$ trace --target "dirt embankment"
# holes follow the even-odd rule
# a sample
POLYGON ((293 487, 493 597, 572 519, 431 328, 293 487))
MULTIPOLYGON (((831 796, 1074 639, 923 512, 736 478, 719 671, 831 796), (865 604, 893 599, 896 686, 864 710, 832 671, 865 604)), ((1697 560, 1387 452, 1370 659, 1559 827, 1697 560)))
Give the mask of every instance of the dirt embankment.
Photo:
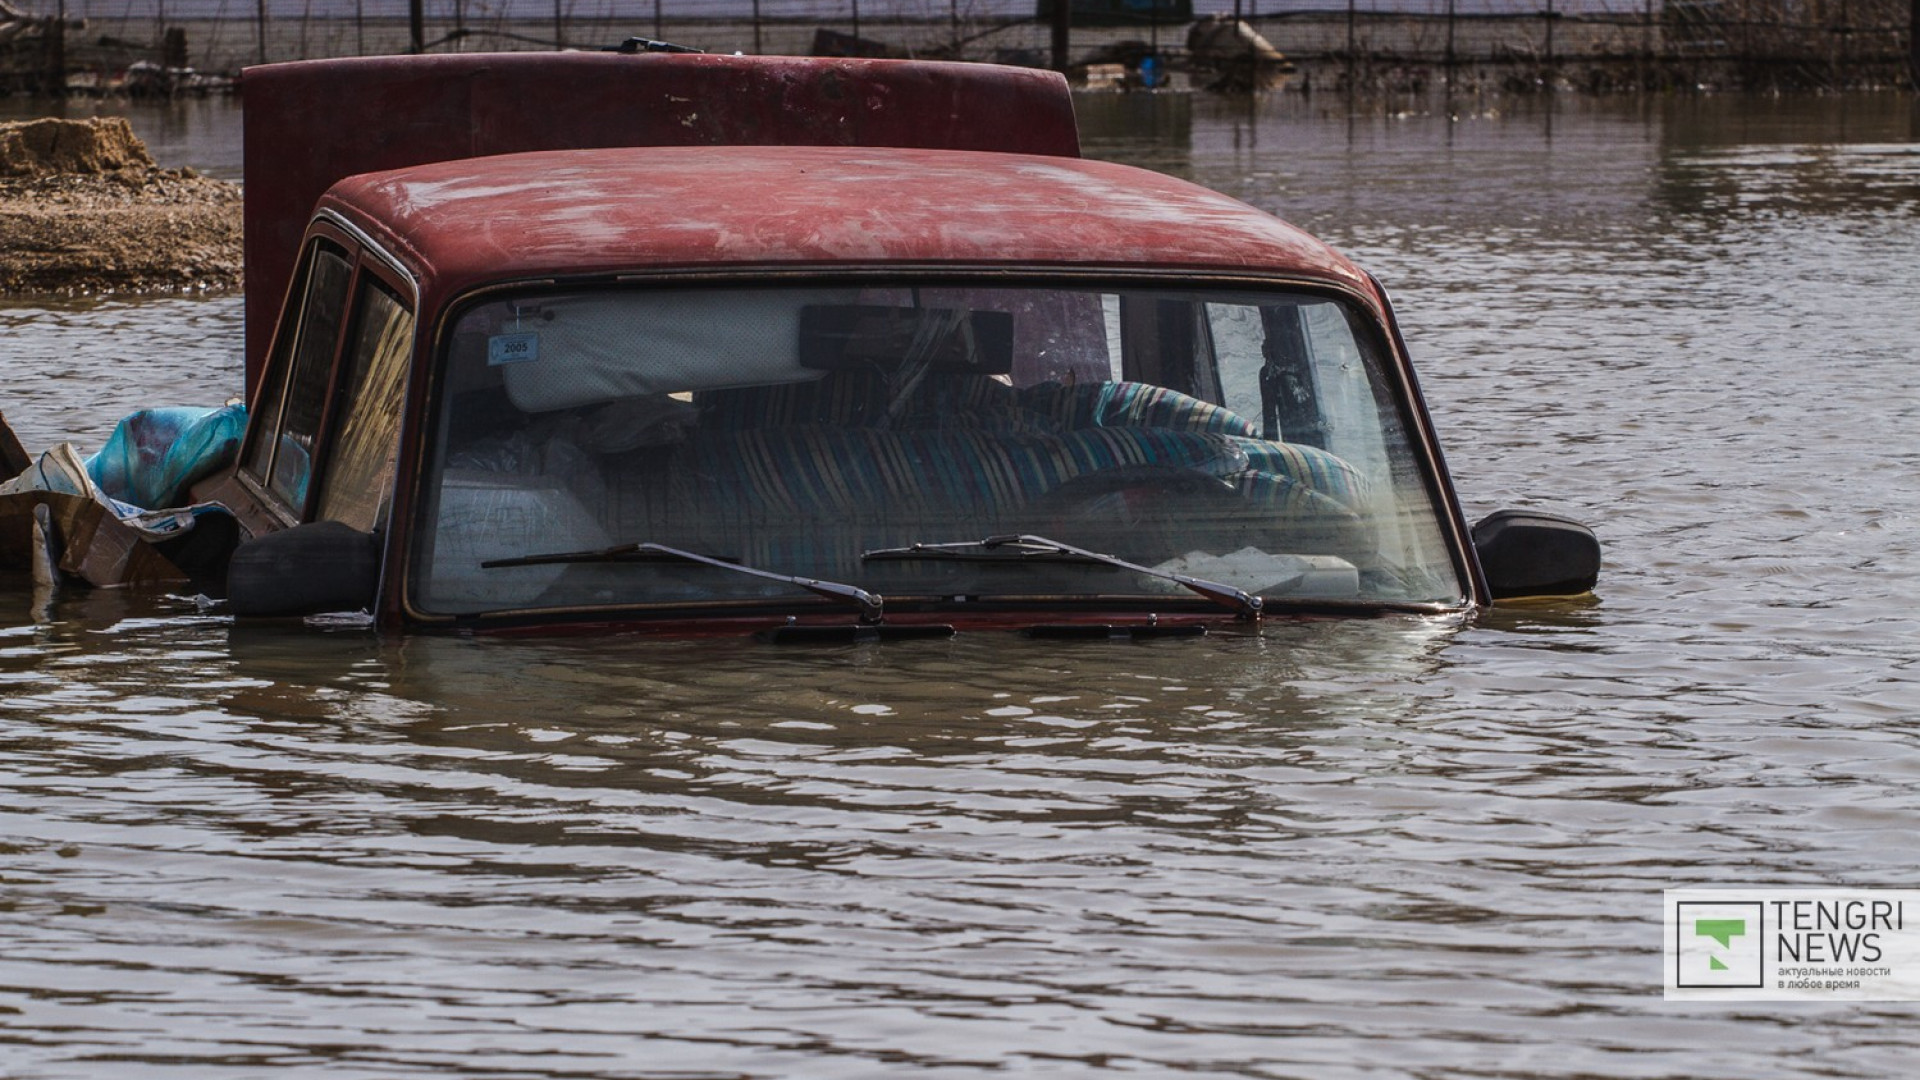
POLYGON ((239 185, 159 167, 122 117, 77 120, 48 119, 0 124, 0 293, 109 293, 232 289, 240 286, 242 265, 241 195, 239 185))

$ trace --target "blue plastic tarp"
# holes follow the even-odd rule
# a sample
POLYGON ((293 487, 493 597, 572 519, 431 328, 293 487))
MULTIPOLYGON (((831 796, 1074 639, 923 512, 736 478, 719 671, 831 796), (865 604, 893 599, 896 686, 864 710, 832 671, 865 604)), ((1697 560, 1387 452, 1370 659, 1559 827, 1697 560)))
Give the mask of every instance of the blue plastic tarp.
POLYGON ((246 425, 246 406, 235 404, 217 408, 191 407, 142 409, 122 419, 103 448, 85 461, 86 472, 106 497, 147 511, 182 506, 190 486, 235 460, 246 425))

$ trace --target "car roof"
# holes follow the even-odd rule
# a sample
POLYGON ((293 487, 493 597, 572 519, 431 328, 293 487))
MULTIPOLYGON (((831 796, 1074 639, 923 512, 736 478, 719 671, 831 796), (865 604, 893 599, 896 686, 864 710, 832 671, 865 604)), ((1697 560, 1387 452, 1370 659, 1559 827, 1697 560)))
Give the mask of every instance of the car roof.
POLYGON ((1079 159, 993 152, 888 148, 707 146, 545 151, 463 159, 353 176, 336 184, 320 202, 393 251, 420 278, 425 303, 489 282, 564 276, 736 268, 961 267, 1165 271, 1293 276, 1373 294, 1365 275, 1325 243, 1265 212, 1187 181, 1128 166, 1079 159))
POLYGON ((350 175, 488 155, 595 147, 724 145, 899 146, 1079 156, 1077 125, 1066 79, 1057 72, 980 63, 882 59, 563 51, 559 52, 455 53, 297 61, 249 67, 241 75, 244 107, 246 356, 249 388, 255 386, 315 203, 334 183, 350 175))

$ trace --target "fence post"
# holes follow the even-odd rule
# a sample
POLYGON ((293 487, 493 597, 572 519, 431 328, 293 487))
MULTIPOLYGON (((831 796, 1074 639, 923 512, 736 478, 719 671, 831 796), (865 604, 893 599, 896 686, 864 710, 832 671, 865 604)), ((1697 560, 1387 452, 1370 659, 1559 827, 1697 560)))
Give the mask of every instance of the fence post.
POLYGON ((1553 73, 1555 65, 1554 38, 1554 29, 1556 18, 1556 14, 1552 0, 1547 0, 1544 14, 1545 32, 1545 61, 1547 69, 1548 83, 1548 89, 1552 88, 1553 73))
POLYGON ((1641 87, 1643 91, 1651 88, 1651 72, 1655 59, 1653 40, 1654 24, 1654 15, 1653 0, 1645 0, 1643 19, 1643 37, 1641 87))
POLYGON ((1849 15, 1847 0, 1840 0, 1838 7, 1838 16, 1837 25, 1833 28, 1828 78, 1830 85, 1838 87, 1847 74, 1848 31, 1849 15))
POLYGON ((1909 38, 1909 59, 1910 89, 1920 93, 1920 0, 1911 0, 1908 34, 1909 38))
POLYGON ((1052 8, 1051 31, 1051 56, 1053 69, 1064 73, 1069 65, 1072 0, 1054 0, 1052 8))
MULTIPOLYGON (((1249 93, 1254 92, 1259 88, 1255 72, 1257 67, 1257 54, 1252 38, 1248 36, 1245 40, 1244 58, 1247 68, 1246 74, 1249 93)), ((1235 0, 1234 11, 1235 30, 1237 36, 1242 28, 1252 30, 1251 24, 1246 22, 1242 8, 1242 0, 1235 0)), ((1253 6, 1257 7, 1257 0, 1253 6)))
POLYGON ((268 19, 267 0, 257 0, 256 5, 257 22, 256 26, 257 48, 257 58, 259 63, 263 64, 267 63, 267 25, 268 19))
POLYGON ((64 98, 67 92, 67 73, 64 40, 67 19, 65 0, 60 1, 56 15, 48 27, 44 43, 45 72, 43 76, 43 93, 64 98))
POLYGON ((1356 19, 1355 0, 1347 0, 1346 82, 1348 92, 1350 96, 1356 92, 1356 19))

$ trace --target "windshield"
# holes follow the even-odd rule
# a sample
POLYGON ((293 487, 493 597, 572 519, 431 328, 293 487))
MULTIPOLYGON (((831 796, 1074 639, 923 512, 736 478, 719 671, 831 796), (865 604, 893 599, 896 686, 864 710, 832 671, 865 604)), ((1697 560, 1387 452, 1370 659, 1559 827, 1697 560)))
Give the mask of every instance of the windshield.
POLYGON ((528 293, 467 308, 447 335, 412 575, 412 605, 428 615, 530 609, 828 602, 779 581, 783 576, 842 582, 885 597, 888 610, 1005 603, 1144 603, 1159 611, 1206 605, 1178 580, 1190 576, 1282 606, 1292 601, 1458 604, 1463 596, 1371 322, 1348 303, 1309 293, 928 284, 920 287, 637 288, 528 293), (744 575, 699 560, 594 556, 632 544, 665 547, 765 572, 744 575), (1025 535, 1055 542, 1054 555, 982 540, 1025 535), (1122 562, 1062 556, 1068 549, 1113 556, 1122 562))

